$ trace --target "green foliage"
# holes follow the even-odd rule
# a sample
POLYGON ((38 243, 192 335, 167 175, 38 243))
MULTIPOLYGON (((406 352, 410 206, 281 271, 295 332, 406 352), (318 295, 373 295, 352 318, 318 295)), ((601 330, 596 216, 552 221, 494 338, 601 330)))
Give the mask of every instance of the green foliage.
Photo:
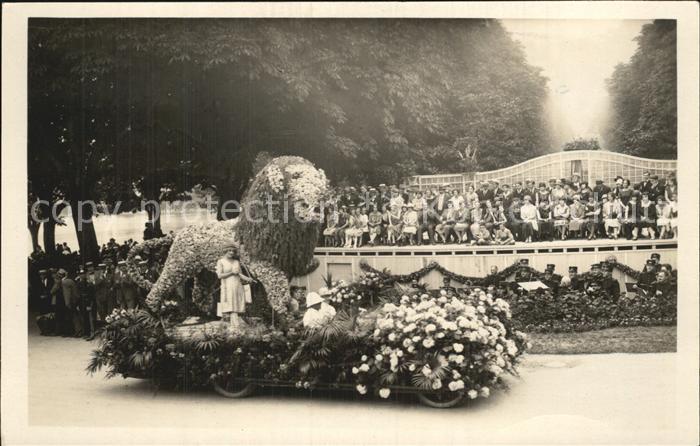
POLYGON ((600 292, 587 293, 579 291, 565 289, 558 293, 544 292, 533 292, 512 296, 508 299, 516 328, 524 331, 548 333, 586 331, 614 327, 664 325, 675 325, 677 318, 677 293, 664 296, 651 295, 644 297, 627 297, 613 298, 600 292))
POLYGON ((203 181, 216 186, 220 199, 240 198, 260 162, 257 153, 301 155, 326 170, 332 179, 356 178, 359 171, 371 182, 397 182, 407 175, 457 169, 493 169, 541 154, 546 141, 542 112, 547 82, 538 69, 528 65, 522 50, 496 20, 252 19, 31 19, 29 29, 30 153, 30 179, 38 180, 48 172, 47 182, 65 189, 70 197, 97 194, 108 202, 133 197, 133 183, 149 198, 157 198, 163 183, 176 193, 203 181), (469 157, 464 157, 465 140, 469 140, 469 157))
POLYGON ((639 48, 628 63, 618 65, 606 85, 611 97, 611 113, 610 122, 606 132, 606 145, 611 150, 642 157, 673 159, 677 158, 677 95, 676 22, 672 20, 656 20, 651 24, 644 25, 636 40, 639 48))
POLYGON ((588 139, 582 138, 576 138, 568 142, 563 145, 563 151, 588 150, 600 150, 600 146, 597 138, 592 138, 588 139))

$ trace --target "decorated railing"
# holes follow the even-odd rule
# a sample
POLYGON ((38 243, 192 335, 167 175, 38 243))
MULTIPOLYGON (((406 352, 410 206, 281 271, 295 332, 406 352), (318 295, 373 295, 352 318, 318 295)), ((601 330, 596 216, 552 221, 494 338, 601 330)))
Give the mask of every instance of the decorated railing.
POLYGON ((413 176, 409 179, 409 183, 423 190, 431 187, 445 184, 464 190, 470 184, 488 180, 496 180, 502 183, 511 183, 531 179, 538 183, 545 182, 553 178, 569 178, 575 173, 591 184, 600 179, 610 184, 618 175, 628 179, 633 183, 641 181, 643 172, 648 171, 653 175, 665 176, 668 172, 675 172, 677 168, 677 160, 661 160, 642 158, 614 152, 602 151, 570 151, 554 153, 534 158, 518 164, 501 169, 483 172, 460 174, 426 175, 413 176))

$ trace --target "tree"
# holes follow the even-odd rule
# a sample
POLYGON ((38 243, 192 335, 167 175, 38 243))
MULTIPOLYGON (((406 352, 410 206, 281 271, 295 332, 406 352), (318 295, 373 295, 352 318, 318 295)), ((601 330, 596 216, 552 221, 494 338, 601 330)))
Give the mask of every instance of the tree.
POLYGON ((108 205, 137 193, 147 199, 160 199, 164 188, 176 195, 200 183, 215 187, 219 200, 239 199, 260 163, 259 152, 275 156, 289 154, 307 157, 336 181, 357 180, 359 171, 367 182, 398 182, 407 175, 465 168, 492 169, 544 153, 547 141, 543 115, 546 81, 538 69, 527 64, 522 50, 496 20, 253 19, 31 19, 30 28, 30 90, 30 130, 49 128, 50 132, 30 140, 29 153, 43 158, 30 177, 41 175, 51 158, 63 164, 48 175, 71 203, 87 195, 99 195, 108 205), (82 172, 77 184, 68 184, 72 172, 82 172))
POLYGON ((672 20, 656 20, 652 23, 644 25, 640 33, 635 39, 638 44, 637 50, 628 63, 618 65, 606 83, 611 99, 611 116, 606 132, 606 146, 611 150, 633 155, 652 158, 673 159, 677 157, 677 95, 676 86, 677 78, 676 55, 676 22, 672 20))
POLYGON ((582 138, 576 138, 568 142, 563 145, 563 151, 588 150, 600 150, 600 146, 597 138, 592 138, 588 139, 582 138))

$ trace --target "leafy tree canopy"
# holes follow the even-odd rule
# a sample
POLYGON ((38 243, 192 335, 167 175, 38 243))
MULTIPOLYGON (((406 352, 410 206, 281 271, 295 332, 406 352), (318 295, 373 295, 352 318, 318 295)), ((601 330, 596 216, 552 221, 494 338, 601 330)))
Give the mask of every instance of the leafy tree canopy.
POLYGON ((607 84, 611 99, 611 118, 606 133, 606 145, 612 150, 632 155, 651 158, 672 159, 677 158, 677 107, 676 22, 672 20, 656 20, 652 23, 644 25, 640 33, 636 38, 638 48, 629 62, 617 66, 607 84))

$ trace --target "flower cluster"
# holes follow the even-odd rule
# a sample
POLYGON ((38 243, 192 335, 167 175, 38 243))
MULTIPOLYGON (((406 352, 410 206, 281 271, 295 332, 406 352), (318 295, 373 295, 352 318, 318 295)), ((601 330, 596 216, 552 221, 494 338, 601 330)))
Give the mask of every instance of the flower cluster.
POLYGON ((318 206, 323 197, 326 192, 328 185, 328 181, 322 169, 316 169, 312 164, 291 164, 285 167, 285 172, 291 176, 291 180, 289 186, 291 196, 294 201, 303 201, 311 208, 318 206))
POLYGON ((365 356, 351 369, 358 386, 390 384, 400 382, 433 391, 466 392, 470 397, 489 396, 489 387, 503 387, 501 376, 504 372, 514 373, 514 364, 525 348, 526 341, 524 334, 511 330, 509 326, 510 312, 507 302, 476 288, 468 297, 447 296, 443 291, 439 297, 432 297, 428 294, 404 295, 397 304, 387 303, 379 311, 372 337, 377 349, 374 356, 365 356))
POLYGON ((271 189, 276 192, 281 192, 284 188, 284 176, 281 170, 277 166, 273 164, 269 164, 265 170, 266 177, 271 189))

